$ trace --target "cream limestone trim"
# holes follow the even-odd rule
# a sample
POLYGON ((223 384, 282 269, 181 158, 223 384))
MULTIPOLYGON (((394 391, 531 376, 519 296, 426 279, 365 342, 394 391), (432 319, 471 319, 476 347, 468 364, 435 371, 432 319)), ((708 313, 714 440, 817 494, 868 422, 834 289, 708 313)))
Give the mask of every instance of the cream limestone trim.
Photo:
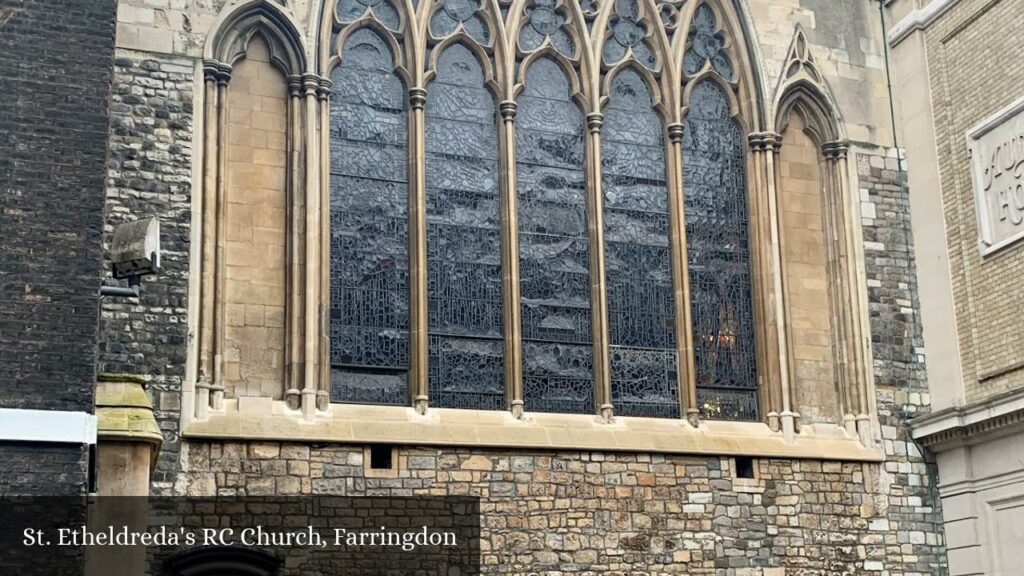
POLYGON ((890 29, 887 40, 891 47, 895 47, 916 31, 926 30, 933 23, 955 5, 959 0, 932 0, 929 4, 911 12, 890 29))
POLYGON ((352 443, 356 444, 387 443, 418 445, 531 449, 618 451, 652 453, 698 454, 721 456, 733 455, 869 462, 881 462, 886 458, 881 451, 862 446, 857 438, 835 425, 805 426, 794 442, 786 442, 781 432, 772 432, 765 423, 747 422, 704 421, 697 429, 684 420, 622 417, 606 422, 594 415, 526 413, 518 420, 511 412, 431 408, 424 416, 411 407, 332 404, 330 411, 311 422, 305 421, 299 411, 288 409, 283 401, 273 401, 268 411, 266 402, 259 403, 263 409, 239 411, 238 401, 226 400, 224 412, 212 413, 207 420, 191 422, 183 431, 183 436, 191 439, 352 443))

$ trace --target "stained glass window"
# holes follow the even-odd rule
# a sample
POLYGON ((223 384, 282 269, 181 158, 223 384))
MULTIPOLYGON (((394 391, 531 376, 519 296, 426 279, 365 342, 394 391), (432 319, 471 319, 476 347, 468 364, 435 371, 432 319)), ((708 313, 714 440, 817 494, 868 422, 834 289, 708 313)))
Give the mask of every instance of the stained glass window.
POLYGON ((560 66, 550 59, 538 59, 527 70, 524 92, 520 98, 516 124, 516 168, 519 222, 521 306, 523 343, 523 381, 525 408, 530 411, 584 413, 594 413, 594 403, 590 303, 590 284, 585 173, 584 135, 582 114, 571 98, 568 80, 560 66))
POLYGON ((482 68, 472 51, 459 43, 446 48, 438 60, 436 79, 430 84, 425 116, 428 276, 429 370, 430 404, 441 407, 500 409, 506 405, 503 377, 503 303, 502 298, 497 129, 494 99, 485 86, 482 68))
POLYGON ((612 400, 617 414, 635 416, 678 417, 680 409, 674 324, 674 291, 672 278, 665 153, 661 118, 652 106, 651 94, 642 77, 631 69, 625 69, 613 79, 602 134, 602 156, 604 207, 605 259, 610 339, 612 400))
POLYGON ((694 88, 690 100, 683 141, 686 226, 694 338, 698 407, 705 416, 713 418, 757 420, 757 386, 748 235, 748 215, 745 176, 745 146, 740 127, 732 118, 729 103, 721 88, 711 80, 704 80, 694 88))
POLYGON ((330 234, 331 298, 329 322, 332 400, 345 402, 395 404, 408 404, 407 370, 409 363, 409 299, 407 215, 407 127, 404 86, 394 71, 394 63, 386 42, 369 29, 358 30, 345 43, 342 62, 332 73, 330 144, 331 181, 330 234))
POLYGON ((704 67, 706 62, 710 61, 712 70, 727 80, 733 80, 734 70, 731 62, 725 51, 725 37, 718 29, 716 17, 712 8, 706 4, 702 4, 696 11, 691 29, 688 35, 688 46, 684 56, 684 70, 686 74, 691 76, 699 73, 704 67))
POLYGON ((550 40, 552 46, 568 58, 573 58, 575 54, 575 43, 566 26, 567 19, 564 13, 564 9, 556 8, 556 0, 536 0, 525 11, 528 24, 522 27, 518 40, 520 48, 526 51, 531 51, 540 47, 546 39, 550 40))

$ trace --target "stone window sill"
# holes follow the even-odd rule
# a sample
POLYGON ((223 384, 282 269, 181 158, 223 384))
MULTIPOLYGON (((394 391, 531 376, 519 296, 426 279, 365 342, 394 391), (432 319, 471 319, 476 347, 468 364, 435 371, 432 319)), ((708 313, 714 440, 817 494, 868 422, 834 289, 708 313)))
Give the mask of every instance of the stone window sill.
POLYGON ((884 461, 884 455, 879 449, 867 448, 837 425, 804 426, 794 443, 786 443, 781 433, 772 432, 765 423, 704 421, 696 429, 684 420, 618 417, 611 423, 602 422, 597 416, 560 414, 528 413, 520 420, 503 411, 432 409, 424 416, 407 407, 334 404, 310 422, 303 419, 300 412, 289 410, 284 402, 263 398, 243 398, 239 400, 226 400, 224 410, 210 413, 209 418, 187 422, 182 433, 186 438, 364 444, 377 443, 494 448, 614 451, 791 458, 873 462, 884 461))

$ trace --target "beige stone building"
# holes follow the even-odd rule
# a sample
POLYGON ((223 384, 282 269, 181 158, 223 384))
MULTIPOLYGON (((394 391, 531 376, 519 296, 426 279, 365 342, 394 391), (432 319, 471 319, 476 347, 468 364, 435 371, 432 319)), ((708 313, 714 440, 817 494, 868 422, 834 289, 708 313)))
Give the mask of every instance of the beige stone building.
POLYGON ((888 3, 892 27, 888 34, 895 72, 900 143, 907 150, 911 202, 932 413, 913 420, 913 436, 937 455, 951 574, 1014 575, 1024 573, 1024 426, 1024 289, 1024 104, 1024 47, 1019 38, 1024 25, 1024 3, 1010 0, 900 0, 888 3))
POLYGON ((480 549, 486 573, 714 574, 720 576, 880 574, 914 576, 946 573, 934 467, 910 439, 906 419, 929 411, 906 180, 893 134, 882 10, 865 0, 120 0, 107 189, 108 225, 155 213, 164 231, 163 273, 146 281, 138 303, 104 302, 101 371, 144 374, 164 440, 148 490, 158 495, 475 495, 487 516, 480 549))

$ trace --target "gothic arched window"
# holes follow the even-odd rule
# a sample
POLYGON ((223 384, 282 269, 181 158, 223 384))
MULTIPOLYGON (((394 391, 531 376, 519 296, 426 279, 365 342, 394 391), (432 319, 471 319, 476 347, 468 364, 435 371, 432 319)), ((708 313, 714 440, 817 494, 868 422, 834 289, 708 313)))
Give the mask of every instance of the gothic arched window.
MULTIPOLYGON (((570 85, 564 71, 554 59, 540 58, 531 63, 527 72, 524 93, 519 99, 516 132, 516 170, 518 203, 522 330, 524 344, 523 363, 524 397, 530 410, 553 412, 594 413, 593 364, 590 305, 590 255, 588 250, 584 126, 582 112, 572 99, 570 85)), ((563 35, 561 46, 568 49, 568 35, 563 35)))
POLYGON ((698 408, 708 416, 747 420, 757 418, 757 387, 748 227, 749 223, 745 174, 746 156, 744 137, 739 126, 733 119, 728 99, 715 80, 702 80, 691 93, 683 138, 686 229, 694 339, 694 354, 698 408))
MULTIPOLYGON (((321 344, 322 366, 310 365, 309 350, 288 349, 305 371, 329 380, 331 398, 337 402, 412 405, 422 412, 429 407, 571 413, 675 418, 700 412, 709 417, 753 419, 758 417, 754 295, 747 202, 745 111, 754 109, 742 47, 714 0, 680 6, 637 0, 598 3, 558 0, 330 0, 320 60, 333 88, 316 92, 329 108, 316 107, 315 79, 301 78, 303 110, 292 110, 314 124, 327 149, 329 172, 321 176, 330 224, 321 230, 329 250, 329 297, 306 296, 328 310, 329 346, 321 344)), ((292 256, 314 262, 310 245, 293 247, 292 256)), ((314 197, 300 197, 310 227, 314 197)), ((307 317, 298 319, 307 333, 317 326, 307 317)), ((324 393, 322 381, 300 393, 324 393)))
MULTIPOLYGON (((436 79, 428 85, 429 94, 425 110, 425 141, 429 343, 429 385, 432 404, 442 407, 500 409, 506 405, 503 378, 503 319, 497 130, 494 98, 485 86, 484 73, 475 53, 458 42, 443 49, 437 61, 436 79)), ((442 8, 443 22, 463 16, 460 2, 448 0, 456 8, 442 8)))
POLYGON ((679 415, 678 361, 674 325, 675 311, 672 274, 665 143, 661 118, 653 107, 651 92, 643 77, 633 69, 627 67, 614 78, 605 112, 602 145, 602 159, 605 235, 605 257, 611 354, 611 397, 618 413, 625 415, 674 417, 679 415))
POLYGON ((406 375, 410 363, 409 324, 407 125, 405 86, 395 71, 396 66, 389 44, 372 28, 360 28, 345 41, 341 62, 331 73, 333 91, 330 102, 330 247, 331 287, 330 310, 330 354, 332 395, 341 402, 407 404, 408 394, 406 375))

